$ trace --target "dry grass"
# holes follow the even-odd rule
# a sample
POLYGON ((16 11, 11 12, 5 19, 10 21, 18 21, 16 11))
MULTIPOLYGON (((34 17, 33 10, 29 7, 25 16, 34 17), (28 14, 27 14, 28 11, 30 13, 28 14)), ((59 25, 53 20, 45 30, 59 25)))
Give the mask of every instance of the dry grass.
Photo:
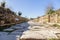
POLYGON ((47 40, 45 39, 39 39, 30 38, 26 39, 19 39, 22 40, 47 40))
POLYGON ((19 39, 22 40, 60 40, 60 39, 52 39, 54 38, 48 39, 36 39, 30 38, 28 39, 19 39))

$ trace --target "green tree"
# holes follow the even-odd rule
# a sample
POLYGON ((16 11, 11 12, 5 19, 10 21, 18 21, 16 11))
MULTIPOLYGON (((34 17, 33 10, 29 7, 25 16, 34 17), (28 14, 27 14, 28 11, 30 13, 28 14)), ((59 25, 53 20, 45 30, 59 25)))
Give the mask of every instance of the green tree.
POLYGON ((5 7, 5 3, 7 3, 5 1, 0 4, 2 5, 0 6, 5 7))
POLYGON ((56 11, 54 11, 52 6, 49 6, 47 9, 47 13, 46 13, 48 16, 48 22, 50 22, 50 16, 56 11))
POLYGON ((18 12, 18 15, 21 16, 23 14, 20 12, 18 12))

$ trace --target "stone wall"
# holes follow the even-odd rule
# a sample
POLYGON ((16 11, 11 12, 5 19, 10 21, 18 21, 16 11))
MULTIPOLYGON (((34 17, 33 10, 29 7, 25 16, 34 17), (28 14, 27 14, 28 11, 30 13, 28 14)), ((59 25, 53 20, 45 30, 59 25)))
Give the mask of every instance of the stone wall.
POLYGON ((36 19, 34 19, 35 21, 38 20, 36 21, 40 23, 44 23, 48 22, 48 15, 43 15, 45 16, 42 16, 36 19))
POLYGON ((57 14, 57 12, 54 12, 54 13, 50 15, 50 22, 49 21, 49 16, 48 18, 49 15, 44 15, 36 19, 34 19, 35 21, 38 20, 37 22, 41 23, 60 23, 60 10, 57 14))

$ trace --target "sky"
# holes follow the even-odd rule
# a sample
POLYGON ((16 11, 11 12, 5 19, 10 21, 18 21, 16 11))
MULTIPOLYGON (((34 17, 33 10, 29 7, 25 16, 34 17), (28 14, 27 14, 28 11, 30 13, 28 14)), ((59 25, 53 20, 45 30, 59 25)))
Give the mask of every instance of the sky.
MULTIPOLYGON (((59 9, 60 7, 60 0, 5 0, 6 1, 6 7, 7 7, 14 11, 15 13, 16 11, 16 15, 18 11, 22 12, 22 16, 25 17, 32 18, 36 18, 36 17, 44 15, 46 11, 48 5, 51 4, 53 5, 54 9, 59 9)), ((4 1, 4 0, 0 0, 0 2, 3 1, 4 1)))

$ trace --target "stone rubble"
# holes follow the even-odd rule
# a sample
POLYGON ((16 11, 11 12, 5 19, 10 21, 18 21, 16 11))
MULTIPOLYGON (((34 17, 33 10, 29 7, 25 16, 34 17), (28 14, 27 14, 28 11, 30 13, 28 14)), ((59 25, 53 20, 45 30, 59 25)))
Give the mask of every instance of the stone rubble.
MULTIPOLYGON (((55 27, 49 27, 49 25, 43 24, 39 24, 43 26, 39 26, 36 22, 33 26, 29 26, 28 29, 30 30, 23 32, 23 34, 20 39, 32 39, 30 38, 37 39, 49 39, 54 38, 58 39, 59 37, 55 34, 59 33, 60 36, 60 29, 59 29, 55 27), (35 24, 36 24, 36 25, 35 26, 35 24)), ((30 25, 32 24, 34 23, 30 23, 30 25)), ((52 24, 51 23, 51 25, 52 25, 52 24)))

